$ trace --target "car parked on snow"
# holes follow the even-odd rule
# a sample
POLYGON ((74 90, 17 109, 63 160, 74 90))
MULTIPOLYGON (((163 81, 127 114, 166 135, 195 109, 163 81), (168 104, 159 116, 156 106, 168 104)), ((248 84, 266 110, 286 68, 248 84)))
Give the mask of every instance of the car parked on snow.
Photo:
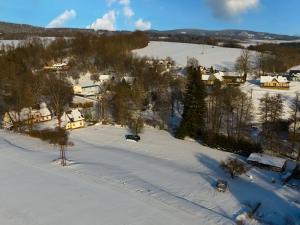
POLYGON ((228 188, 228 184, 227 181, 221 180, 217 180, 216 186, 216 190, 220 192, 226 192, 227 188, 228 188))
POLYGON ((137 142, 140 141, 140 136, 138 135, 133 135, 129 134, 131 135, 125 135, 125 139, 129 141, 133 141, 137 142))

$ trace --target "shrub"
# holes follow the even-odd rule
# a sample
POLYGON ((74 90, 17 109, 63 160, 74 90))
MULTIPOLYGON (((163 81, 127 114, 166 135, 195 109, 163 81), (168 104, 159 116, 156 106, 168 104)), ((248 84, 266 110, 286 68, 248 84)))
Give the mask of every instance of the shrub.
POLYGON ((240 161, 237 159, 229 159, 224 162, 223 160, 220 164, 220 167, 224 169, 225 171, 229 173, 232 179, 233 179, 238 176, 242 174, 246 173, 247 170, 245 164, 240 161))
POLYGON ((187 134, 186 129, 182 126, 181 126, 178 128, 177 129, 175 133, 175 137, 178 139, 184 139, 185 138, 187 134))
POLYGON ((202 136, 202 139, 203 143, 210 147, 215 148, 220 148, 223 150, 237 154, 247 157, 252 153, 257 152, 261 152, 262 148, 260 144, 252 142, 243 138, 236 139, 236 138, 229 137, 225 135, 219 134, 210 133, 206 133, 206 134, 202 136))

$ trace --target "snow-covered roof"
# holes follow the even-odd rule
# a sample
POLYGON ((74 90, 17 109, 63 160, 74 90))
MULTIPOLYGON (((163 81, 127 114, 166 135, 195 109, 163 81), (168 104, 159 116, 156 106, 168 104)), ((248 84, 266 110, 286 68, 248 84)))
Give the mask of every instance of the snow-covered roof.
POLYGON ((282 158, 266 155, 267 154, 252 153, 248 158, 247 160, 250 161, 254 162, 258 162, 258 163, 270 166, 281 168, 283 168, 287 160, 282 158))
POLYGON ((223 80, 224 73, 223 72, 219 72, 217 73, 212 74, 214 75, 209 74, 211 75, 206 74, 202 75, 202 79, 203 81, 207 81, 211 79, 212 76, 213 78, 213 76, 220 81, 224 81, 223 80))
POLYGON ((10 119, 11 119, 16 122, 17 121, 25 121, 30 119, 39 113, 42 117, 51 116, 51 113, 47 107, 46 102, 45 104, 44 102, 40 104, 40 109, 32 109, 31 107, 27 108, 22 108, 20 112, 20 114, 15 111, 12 111, 8 112, 10 119))
POLYGON ((48 109, 46 103, 42 102, 40 105, 40 109, 38 110, 41 115, 41 116, 46 117, 46 116, 50 116, 51 114, 50 110, 48 109))
MULTIPOLYGON (((223 76, 239 77, 243 76, 241 74, 237 72, 232 72, 228 71, 224 73, 223 76)), ((221 73, 223 73, 222 71, 221 73)))
POLYGON ((208 81, 210 76, 211 75, 202 75, 202 80, 204 81, 208 81))
POLYGON ((25 121, 30 119, 31 118, 32 108, 24 108, 22 109, 21 109, 20 113, 15 112, 17 111, 12 111, 8 112, 10 118, 14 121, 25 121))
POLYGON ((261 83, 265 83, 272 82, 274 79, 280 83, 288 83, 288 81, 286 77, 280 76, 261 76, 260 81, 261 83))
POLYGON ((62 122, 66 123, 80 121, 84 120, 84 117, 78 109, 74 109, 64 113, 61 119, 62 121, 62 122))
POLYGON ((68 65, 69 64, 62 62, 64 63, 57 63, 53 64, 53 67, 63 67, 68 65))
POLYGON ((289 72, 293 70, 300 70, 300 65, 296 66, 295 66, 289 69, 287 72, 289 72))
POLYGON ((223 79, 224 73, 222 72, 216 72, 218 73, 214 73, 214 75, 218 80, 223 81, 223 79))
POLYGON ((99 80, 102 81, 107 81, 113 79, 114 76, 112 75, 103 75, 103 74, 99 76, 99 80))
POLYGON ((122 79, 124 80, 128 83, 132 84, 134 82, 135 78, 136 77, 124 76, 122 79))

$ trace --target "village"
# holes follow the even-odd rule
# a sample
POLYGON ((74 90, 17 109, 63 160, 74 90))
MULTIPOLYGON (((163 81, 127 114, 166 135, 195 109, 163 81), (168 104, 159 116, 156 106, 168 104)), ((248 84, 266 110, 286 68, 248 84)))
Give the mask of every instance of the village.
MULTIPOLYGON (((107 94, 105 87, 116 82, 123 82, 132 86, 137 78, 130 76, 109 75, 101 74, 93 74, 89 72, 85 74, 81 74, 75 79, 70 76, 69 80, 72 85, 73 93, 73 99, 70 105, 60 118, 62 127, 67 130, 73 130, 87 127, 104 121, 104 117, 101 107, 103 99, 107 94)), ((250 77, 244 74, 238 72, 218 71, 212 67, 208 68, 199 65, 201 73, 201 79, 209 92, 214 86, 224 86, 243 87, 246 82, 254 84, 254 89, 251 85, 251 95, 253 95, 253 91, 262 90, 282 91, 289 90, 291 82, 300 84, 300 69, 297 67, 291 69, 284 74, 267 74, 259 76, 250 77)), ((22 108, 20 112, 13 111, 5 112, 1 124, 4 129, 12 130, 16 124, 27 124, 32 129, 53 129, 58 126, 58 119, 53 112, 50 111, 45 102, 41 102, 40 105, 33 106, 28 108, 22 108)), ((261 154, 253 153, 248 158, 249 163, 265 168, 284 173, 285 181, 295 177, 300 178, 299 165, 295 164, 286 171, 286 165, 289 160, 261 154)), ((170 58, 164 59, 147 59, 146 64, 150 67, 159 66, 162 75, 171 71, 174 73, 174 80, 178 77, 185 76, 186 68, 178 67, 174 61, 170 58)), ((67 58, 59 63, 53 61, 44 66, 43 70, 47 71, 51 71, 57 74, 64 74, 71 68, 67 58)), ((289 131, 300 134, 300 122, 295 123, 291 122, 289 125, 289 131)), ((195 59, 188 59, 187 67, 194 66, 198 66, 198 62, 194 65, 195 59)), ((149 118, 149 109, 145 115, 144 121, 149 118)), ((257 129, 258 121, 253 123, 253 127, 257 129)), ((150 115, 154 114, 150 109, 150 115)), ((257 130, 253 129, 257 136, 257 130)))
MULTIPOLYGON (((125 64, 126 69, 117 67, 112 69, 79 69, 83 64, 73 55, 65 55, 58 60, 52 59, 32 69, 34 79, 38 77, 46 84, 41 88, 38 83, 35 87, 38 94, 34 104, 21 107, 17 104, 11 106, 10 97, 15 93, 3 95, 8 99, 7 104, 9 111, 3 111, 0 117, 4 147, 20 146, 10 139, 21 135, 21 140, 28 140, 30 150, 37 139, 49 142, 51 146, 58 147, 60 151, 60 158, 54 160, 56 164, 72 169, 82 164, 79 173, 97 174, 94 179, 105 180, 120 183, 127 188, 132 187, 142 193, 157 194, 163 196, 158 200, 176 205, 173 194, 191 202, 197 202, 207 198, 197 190, 195 200, 188 187, 167 179, 171 186, 170 194, 164 193, 159 188, 167 189, 164 182, 159 183, 160 178, 153 178, 158 188, 152 186, 142 179, 149 180, 146 169, 142 171, 142 178, 133 177, 134 170, 130 167, 134 159, 140 160, 140 154, 145 154, 146 159, 153 157, 163 160, 173 160, 179 164, 174 166, 182 179, 194 177, 179 166, 182 162, 187 168, 191 166, 200 173, 204 169, 209 175, 201 175, 201 186, 209 186, 206 190, 216 206, 220 204, 217 196, 222 200, 230 195, 232 205, 228 212, 234 218, 245 214, 248 220, 252 220, 252 215, 256 215, 254 220, 268 220, 271 214, 277 212, 279 208, 268 210, 266 199, 260 200, 261 196, 254 198, 253 193, 262 186, 273 191, 265 191, 267 196, 273 196, 278 188, 280 195, 291 195, 292 201, 298 210, 298 201, 294 199, 300 192, 300 173, 298 143, 300 132, 300 121, 298 101, 293 105, 300 89, 300 71, 298 67, 292 68, 283 73, 267 72, 253 69, 243 68, 243 55, 250 53, 244 49, 238 59, 232 63, 238 65, 233 69, 215 67, 213 62, 209 65, 203 65, 196 59, 190 56, 184 66, 178 64, 170 57, 165 58, 141 57, 135 54, 129 67, 125 64), (184 133, 184 138, 179 132, 185 113, 184 103, 189 85, 196 84, 196 92, 200 89, 205 95, 199 95, 207 105, 204 114, 205 133, 201 138, 184 133), (110 157, 125 157, 128 161, 128 165, 119 166, 110 161, 110 157), (242 189, 251 192, 248 196, 239 196, 239 183, 242 179, 244 183, 242 189), (180 157, 185 148, 189 149, 184 163, 180 157), (117 175, 109 171, 110 166, 99 166, 110 162, 117 175), (88 167, 91 160, 97 160, 96 167, 88 167), (108 175, 97 175, 100 170, 108 171, 108 175), (233 198, 238 197, 241 202, 237 203, 233 198), (262 111, 269 116, 264 119, 262 111), (261 109, 264 102, 268 107, 261 109), (127 159, 127 153, 133 159, 127 159), (107 149, 113 150, 108 154, 107 149), (173 149, 177 154, 172 155, 173 149)), ((166 169, 164 163, 155 162, 160 169, 174 178, 175 174, 166 169)), ((183 204, 185 210, 194 212, 198 207, 183 204)), ((283 221, 286 215, 280 215, 278 220, 283 221)), ((193 115, 185 119, 194 119, 193 115)))

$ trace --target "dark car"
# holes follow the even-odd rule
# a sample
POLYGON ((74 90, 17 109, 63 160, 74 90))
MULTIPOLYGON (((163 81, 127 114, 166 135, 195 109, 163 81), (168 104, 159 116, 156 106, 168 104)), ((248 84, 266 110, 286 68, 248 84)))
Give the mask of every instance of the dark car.
POLYGON ((131 141, 135 141, 136 142, 140 141, 140 136, 138 135, 125 135, 125 139, 131 141))
POLYGON ((218 180, 216 186, 217 191, 221 192, 225 192, 227 190, 228 186, 227 181, 222 180, 218 180))

